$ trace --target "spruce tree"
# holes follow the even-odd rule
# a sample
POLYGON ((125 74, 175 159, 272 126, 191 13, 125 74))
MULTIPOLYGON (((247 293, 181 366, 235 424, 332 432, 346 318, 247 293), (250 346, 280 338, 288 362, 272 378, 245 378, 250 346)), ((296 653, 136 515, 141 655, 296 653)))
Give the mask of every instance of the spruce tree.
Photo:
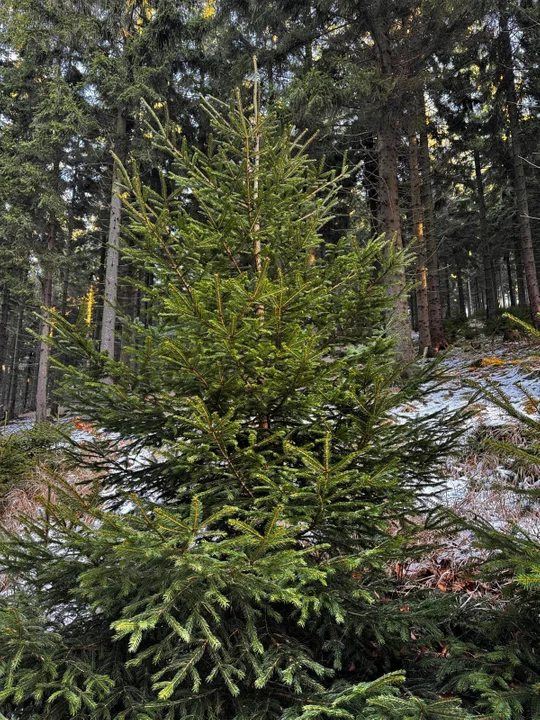
POLYGON ((206 153, 177 143, 153 115, 155 143, 171 156, 158 193, 143 184, 136 167, 123 175, 131 243, 125 252, 132 262, 153 272, 153 287, 140 286, 153 323, 130 323, 132 345, 123 364, 100 352, 88 332, 84 312, 75 327, 59 315, 54 320, 56 352, 79 356, 80 365, 65 368, 65 393, 74 408, 101 428, 101 439, 76 450, 79 463, 95 468, 95 484, 75 490, 59 478, 52 479, 54 497, 36 519, 26 518, 23 536, 3 535, 0 566, 13 588, 0 599, 0 703, 7 718, 264 719, 350 718, 411 720, 467 717, 453 698, 440 698, 434 686, 419 699, 401 690, 404 663, 441 637, 438 618, 422 596, 403 602, 388 565, 401 558, 411 530, 407 515, 422 508, 422 488, 437 481, 435 462, 454 437, 451 429, 444 440, 436 417, 408 421, 398 409, 424 379, 422 373, 401 390, 384 319, 391 304, 384 281, 404 259, 375 240, 361 247, 348 236, 323 259, 317 257, 321 229, 330 217, 341 179, 307 157, 308 138, 279 128, 274 118, 259 113, 257 91, 253 108, 246 114, 238 97, 228 108, 216 103, 205 106, 215 131, 206 153))

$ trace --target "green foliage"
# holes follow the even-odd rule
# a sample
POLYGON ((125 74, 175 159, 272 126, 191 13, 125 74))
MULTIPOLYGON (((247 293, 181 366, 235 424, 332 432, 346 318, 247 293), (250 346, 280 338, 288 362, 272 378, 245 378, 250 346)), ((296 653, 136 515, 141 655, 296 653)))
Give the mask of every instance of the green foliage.
POLYGON ((455 343, 461 340, 472 340, 478 336, 481 331, 476 327, 471 326, 468 318, 460 316, 452 316, 444 319, 444 324, 445 334, 451 343, 455 343))
POLYGON ((402 666, 442 640, 441 612, 420 593, 403 603, 389 566, 403 556, 415 526, 406 517, 422 506, 422 489, 437 482, 436 464, 457 433, 446 417, 407 418, 400 406, 433 378, 430 370, 419 371, 401 390, 386 325, 390 304, 384 280, 402 260, 377 240, 363 246, 346 237, 323 258, 314 255, 338 193, 340 179, 309 159, 305 138, 280 129, 272 117, 248 117, 238 100, 229 107, 207 105, 215 135, 206 153, 173 143, 166 129, 153 124, 156 141, 172 158, 161 176, 161 193, 143 185, 137 171, 125 177, 131 244, 125 253, 135 266, 152 269, 153 286, 137 285, 154 322, 129 324, 132 343, 122 364, 98 352, 82 316, 76 327, 58 315, 54 322, 58 352, 80 357, 80 366, 65 368, 65 391, 72 406, 103 429, 102 437, 79 451, 79 462, 102 472, 102 482, 80 494, 57 479, 55 504, 47 503, 37 519, 27 519, 23 538, 5 535, 1 550, 0 570, 8 575, 14 591, 0 600, 0 698, 11 717, 122 719, 270 720, 320 717, 410 720, 414 718, 467 717, 455 700, 441 699, 433 688, 420 699, 402 688, 402 666))
POLYGON ((58 446, 63 437, 60 431, 54 426, 48 423, 36 424, 30 429, 2 435, 0 439, 0 499, 11 488, 32 479, 37 468, 50 464, 54 467, 55 461, 58 457, 58 446))
POLYGON ((351 643, 360 641, 362 625, 371 622, 369 608, 377 599, 367 580, 379 562, 378 553, 360 551, 336 556, 330 548, 306 542, 305 528, 284 524, 280 507, 265 525, 243 521, 241 509, 229 506, 209 517, 196 497, 187 512, 136 502, 136 511, 120 515, 98 509, 97 494, 83 498, 66 485, 57 488, 61 503, 47 506, 47 515, 27 523, 27 535, 2 543, 2 570, 17 568, 19 588, 0 610, 2 660, 0 666, 2 707, 17 718, 45 711, 48 718, 178 718, 306 718, 329 717, 378 719, 402 718, 468 717, 450 700, 423 701, 400 695, 395 685, 404 683, 401 672, 370 682, 360 682, 351 664, 351 643), (36 539, 39 543, 39 562, 36 566, 36 539))
POLYGON ((516 332, 518 327, 530 334, 534 330, 530 325, 530 308, 527 306, 517 306, 512 308, 512 312, 509 313, 503 310, 499 310, 496 315, 487 322, 486 327, 487 334, 491 335, 498 334, 509 335, 511 330, 516 332))

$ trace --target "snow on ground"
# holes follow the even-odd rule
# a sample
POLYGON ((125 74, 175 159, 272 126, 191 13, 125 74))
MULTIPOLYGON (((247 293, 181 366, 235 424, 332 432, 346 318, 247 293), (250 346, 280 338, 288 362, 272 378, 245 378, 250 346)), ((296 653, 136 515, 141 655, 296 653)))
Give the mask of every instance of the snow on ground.
POLYGON ((419 415, 445 410, 454 411, 465 407, 471 400, 475 400, 474 404, 475 416, 469 421, 471 428, 481 424, 489 426, 508 425, 508 416, 505 411, 481 395, 473 384, 483 386, 489 391, 491 385, 498 387, 516 407, 525 413, 535 417, 537 413, 527 393, 540 400, 540 346, 535 354, 531 354, 531 347, 515 343, 494 349, 486 348, 485 352, 472 348, 468 351, 461 348, 452 349, 442 363, 442 368, 449 379, 441 387, 413 405, 419 415))
MULTIPOLYGON (((445 383, 420 401, 410 405, 410 412, 421 416, 440 411, 454 411, 469 405, 474 412, 466 421, 466 430, 461 443, 454 456, 446 460, 443 490, 433 499, 463 517, 484 519, 500 531, 520 526, 531 536, 540 539, 540 504, 529 494, 520 491, 540 488, 540 466, 521 461, 489 443, 501 442, 530 449, 530 439, 525 436, 519 422, 486 396, 481 389, 496 394, 498 388, 514 407, 527 416, 540 422, 540 346, 527 343, 514 343, 495 347, 487 340, 482 347, 456 348, 450 351, 442 364, 447 379, 445 383)), ((471 552, 469 538, 461 535, 448 541, 455 544, 455 553, 471 552)))

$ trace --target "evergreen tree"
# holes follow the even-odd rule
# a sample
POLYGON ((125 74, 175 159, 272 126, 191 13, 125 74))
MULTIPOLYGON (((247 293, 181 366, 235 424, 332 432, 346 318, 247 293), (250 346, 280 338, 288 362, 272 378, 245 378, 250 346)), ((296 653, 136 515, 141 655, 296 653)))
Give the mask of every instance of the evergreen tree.
POLYGON ((397 408, 425 378, 420 375, 399 393, 394 386, 398 373, 383 320, 390 304, 384 280, 403 259, 374 240, 364 247, 345 237, 325 261, 312 258, 336 199, 340 179, 309 159, 306 138, 279 131, 273 118, 259 114, 257 93, 249 118, 238 101, 223 115, 216 105, 207 106, 215 134, 206 152, 176 146, 154 115, 155 140, 174 160, 163 174, 161 194, 143 184, 137 172, 124 176, 132 245, 126 252, 132 261, 153 269, 153 288, 142 287, 155 319, 150 327, 132 322, 133 341, 126 363, 116 362, 89 338, 84 316, 76 327, 57 314, 54 324, 60 351, 78 353, 83 364, 65 369, 70 403, 110 435, 79 451, 79 461, 96 468, 96 485, 77 492, 56 478, 55 498, 18 538, 4 532, 0 566, 14 588, 0 599, 0 700, 7 718, 91 718, 311 719, 327 717, 408 720, 468 717, 452 698, 441 698, 434 686, 421 699, 399 691, 405 660, 441 638, 438 615, 412 596, 406 612, 386 565, 403 554, 410 528, 406 514, 421 507, 421 487, 436 482, 435 461, 453 439, 452 429, 443 440, 435 417, 405 421, 397 408))

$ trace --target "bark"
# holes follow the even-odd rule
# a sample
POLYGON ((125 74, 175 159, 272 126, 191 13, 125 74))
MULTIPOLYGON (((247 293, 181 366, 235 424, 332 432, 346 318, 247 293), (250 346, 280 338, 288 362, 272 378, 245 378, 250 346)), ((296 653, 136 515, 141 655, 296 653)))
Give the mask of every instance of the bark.
POLYGON ((492 256, 487 217, 483 179, 481 169, 480 152, 475 147, 474 154, 475 176, 480 226, 480 248, 482 259, 483 274, 486 302, 486 320, 494 317, 497 311, 497 303, 492 268, 491 264, 492 256))
POLYGON ((424 210, 424 233, 426 249, 428 309, 429 314, 431 343, 434 349, 439 350, 447 347, 448 343, 445 336, 443 320, 440 285, 440 275, 437 246, 435 234, 434 209, 431 173, 431 166, 424 99, 422 95, 420 104, 421 118, 419 160, 422 182, 421 190, 422 194, 422 203, 424 210))
MULTIPOLYGON (((385 234, 389 249, 399 251, 403 248, 400 222, 398 185, 398 169, 397 140, 398 124, 392 98, 389 98, 388 102, 381 108, 379 132, 379 219, 381 232, 385 234)), ((396 339, 396 353, 399 359, 406 364, 414 360, 414 350, 411 337, 411 327, 406 289, 406 278, 404 269, 394 271, 393 276, 389 278, 387 286, 388 295, 394 299, 395 306, 390 321, 390 328, 396 339)), ((387 29, 380 26, 378 19, 372 16, 370 20, 371 32, 378 51, 379 65, 383 81, 393 82, 394 76, 393 60, 387 29)))
POLYGON ((445 290, 445 303, 446 313, 444 317, 451 318, 453 313, 452 310, 452 296, 449 269, 447 265, 442 271, 442 277, 445 290))
POLYGON ((515 287, 512 274, 512 269, 511 264, 510 253, 506 253, 505 258, 506 266, 508 278, 509 294, 510 307, 514 307, 516 304, 515 287))
POLYGON ((378 178, 379 174, 378 165, 378 160, 374 140, 371 135, 366 142, 366 156, 364 164, 363 182, 368 201, 368 205, 370 222, 371 236, 376 237, 379 233, 379 229, 378 210, 379 206, 378 189, 378 178))
POLYGON ((423 210, 421 202, 421 188, 418 155, 418 141, 415 133, 410 131, 409 142, 409 158, 411 193, 413 225, 413 231, 415 239, 416 281, 416 301, 418 324, 420 355, 427 351, 432 352, 428 303, 427 268, 427 256, 424 232, 424 225, 423 210))
MULTIPOLYGON (((43 317, 40 329, 40 335, 45 338, 49 336, 50 332, 49 317, 49 312, 52 305, 53 293, 53 270, 51 254, 54 247, 56 235, 56 219, 52 216, 49 223, 47 246, 48 257, 45 266, 45 275, 43 285, 43 317)), ((38 371, 36 395, 36 421, 41 422, 45 421, 47 417, 48 383, 49 377, 49 368, 50 346, 44 338, 39 345, 39 352, 38 371)))
POLYGON ((540 291, 538 283, 530 223, 526 180, 522 156, 520 118, 515 82, 511 40, 507 14, 503 13, 501 17, 501 37, 504 67, 504 74, 503 81, 506 93, 507 107, 510 127, 511 143, 514 171, 514 184, 519 218, 520 236, 522 257, 532 320, 534 326, 540 329, 540 291))
POLYGON ((8 340, 8 327, 10 308, 10 294, 8 286, 4 285, 2 296, 2 307, 0 317, 0 375, 1 381, 3 384, 6 371, 7 350, 8 340))
MULTIPOLYGON (((400 224, 398 188, 398 163, 396 141, 396 123, 386 114, 382 119, 379 140, 379 165, 380 175, 379 198, 380 202, 379 213, 381 227, 391 248, 398 251, 402 249, 402 240, 400 224)), ((396 337, 396 346, 398 357, 405 363, 411 362, 414 358, 414 350, 411 337, 411 327, 407 299, 405 291, 406 285, 405 270, 396 270, 389 279, 387 287, 388 294, 395 299, 395 305, 391 320, 391 329, 396 337)))
MULTIPOLYGON (((102 321, 100 350, 107 353, 113 359, 115 355, 115 332, 117 311, 116 307, 118 288, 118 273, 120 249, 121 212, 122 208, 120 167, 115 159, 113 169, 111 205, 109 219, 108 245, 106 255, 102 321)), ((118 111, 116 131, 115 152, 122 161, 125 157, 125 150, 127 135, 127 127, 125 115, 123 109, 118 111)))
POLYGON ((514 258, 516 270, 517 296, 519 306, 527 306, 527 296, 525 284, 523 265, 521 251, 521 244, 520 239, 516 237, 514 240, 514 258))
POLYGON ((32 370, 34 362, 35 353, 31 351, 28 356, 26 365, 25 380, 25 385, 23 403, 23 412, 25 412, 29 409, 29 405, 30 393, 32 382, 32 370))
POLYGON ((467 315, 463 277, 460 263, 456 261, 456 274, 457 280, 458 296, 459 316, 466 319, 467 315))
POLYGON ((467 297, 469 312, 469 316, 473 316, 475 311, 475 307, 474 305, 472 292, 470 278, 467 281, 467 297))
POLYGON ((19 315, 16 329, 13 354, 11 367, 8 397, 6 405, 6 410, 8 419, 13 419, 15 416, 19 370, 19 352, 20 338, 23 328, 24 308, 22 305, 19 310, 19 315))

